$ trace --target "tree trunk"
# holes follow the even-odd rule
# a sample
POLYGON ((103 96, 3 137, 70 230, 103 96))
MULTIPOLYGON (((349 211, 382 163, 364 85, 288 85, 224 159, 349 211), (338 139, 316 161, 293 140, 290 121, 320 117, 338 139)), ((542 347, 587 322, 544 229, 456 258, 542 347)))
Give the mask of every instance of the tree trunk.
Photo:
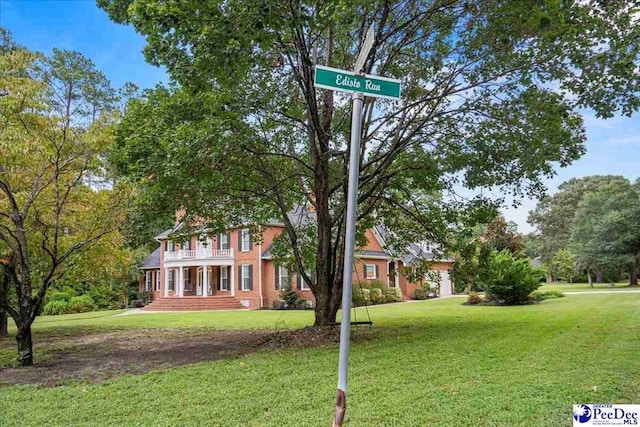
POLYGON ((341 298, 337 298, 337 294, 332 296, 332 292, 324 286, 323 288, 323 292, 317 294, 316 297, 314 326, 328 326, 336 322, 337 313, 340 307, 340 302, 341 298))
POLYGON ((587 274, 589 286, 592 288, 593 288, 593 282, 591 273, 588 269, 587 271, 587 274))
POLYGON ((629 286, 632 286, 637 287, 638 285, 638 267, 640 263, 640 261, 637 257, 634 261, 634 263, 631 268, 629 286))
POLYGON ((7 313, 1 310, 0 311, 0 338, 7 337, 8 335, 8 318, 7 313))
POLYGON ((22 366, 29 366, 33 365, 33 348, 32 339, 31 326, 30 323, 27 327, 22 325, 18 327, 18 331, 16 335, 16 339, 18 347, 18 352, 19 364, 22 366))
POLYGON ((596 272, 596 278, 595 282, 598 283, 603 283, 603 272, 604 271, 600 270, 596 272))

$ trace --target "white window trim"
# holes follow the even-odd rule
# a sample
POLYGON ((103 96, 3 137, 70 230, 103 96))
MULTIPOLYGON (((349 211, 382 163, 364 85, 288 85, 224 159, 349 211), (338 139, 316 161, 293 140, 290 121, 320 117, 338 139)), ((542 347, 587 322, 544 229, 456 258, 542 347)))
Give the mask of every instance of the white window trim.
POLYGON ((249 271, 250 269, 250 264, 242 264, 242 277, 241 290, 244 291, 250 291, 250 279, 251 279, 249 271))
POLYGON ((151 289, 152 283, 152 271, 146 271, 145 274, 145 290, 146 292, 150 292, 152 288, 151 289))
POLYGON ((166 246, 167 253, 168 252, 174 252, 175 250, 175 242, 171 241, 167 241, 166 246))
POLYGON ((173 292, 177 291, 176 290, 175 275, 175 271, 176 270, 172 269, 168 271, 167 287, 168 291, 173 292))
POLYGON ((221 267, 221 280, 220 287, 221 291, 229 291, 230 289, 231 284, 230 283, 228 271, 226 266, 222 266, 224 267, 221 267), (225 283, 226 280, 226 285, 225 283))
POLYGON ((365 273, 366 271, 365 279, 369 280, 376 279, 378 278, 376 272, 376 265, 374 264, 365 264, 365 273), (369 268, 372 268, 373 272, 373 273, 370 277, 369 272, 369 268))
POLYGON ((312 289, 307 285, 307 284, 303 277, 301 275, 300 278, 300 290, 303 291, 308 291, 312 289))
POLYGON ((161 290, 160 272, 160 270, 158 270, 155 272, 156 276, 155 287, 155 291, 158 292, 161 290))
POLYGON ((222 233, 219 235, 220 241, 220 249, 230 248, 230 237, 228 233, 222 233))
POLYGON ((290 285, 291 283, 291 277, 289 269, 285 267, 279 266, 278 267, 279 271, 278 272, 278 277, 277 290, 282 290, 284 282, 283 281, 283 276, 287 278, 290 285), (284 276, 283 272, 285 272, 284 276))
POLYGON ((243 252, 249 252, 250 244, 250 230, 248 229, 242 229, 241 232, 241 246, 240 251, 243 252))

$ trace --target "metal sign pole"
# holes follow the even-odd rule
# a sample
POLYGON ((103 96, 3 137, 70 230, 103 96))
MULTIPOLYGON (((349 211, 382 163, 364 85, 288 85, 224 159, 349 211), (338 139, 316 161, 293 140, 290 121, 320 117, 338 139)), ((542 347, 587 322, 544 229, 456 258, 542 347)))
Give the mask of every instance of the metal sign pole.
POLYGON ((352 294, 353 257, 354 253, 357 197, 359 174, 359 158, 361 134, 361 120, 364 94, 355 92, 352 96, 352 115, 348 185, 345 243, 341 325, 337 396, 333 427, 342 427, 346 409, 346 401, 349 345, 350 341, 350 313, 352 294))

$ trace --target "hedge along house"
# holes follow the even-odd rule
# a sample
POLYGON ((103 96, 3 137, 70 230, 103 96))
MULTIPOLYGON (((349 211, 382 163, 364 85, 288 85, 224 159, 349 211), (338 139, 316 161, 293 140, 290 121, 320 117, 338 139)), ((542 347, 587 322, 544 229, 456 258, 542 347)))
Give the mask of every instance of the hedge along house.
MULTIPOLYGON (((139 268, 144 272, 140 281, 140 290, 150 292, 152 303, 145 308, 151 310, 195 310, 271 308, 279 298, 280 291, 288 285, 302 298, 307 299, 312 307, 315 299, 311 291, 303 280, 288 267, 276 265, 273 260, 271 250, 274 238, 284 231, 284 224, 274 222, 261 227, 262 238, 259 244, 254 242, 249 228, 242 226, 229 228, 223 233, 213 234, 202 231, 180 242, 171 238, 182 229, 183 225, 180 221, 175 227, 167 230, 156 237, 160 245, 139 268)), ((403 274, 404 268, 417 259, 436 260, 425 245, 409 245, 403 258, 394 258, 385 250, 384 230, 380 228, 366 230, 367 245, 355 252, 353 283, 379 281, 390 287, 399 288, 405 298, 412 297, 419 283, 411 283, 403 274)), ((452 260, 441 260, 433 263, 433 269, 440 272, 441 281, 439 285, 441 296, 453 293, 448 273, 452 260)), ((302 213, 293 211, 289 219, 295 224, 314 217, 313 213, 302 213)))

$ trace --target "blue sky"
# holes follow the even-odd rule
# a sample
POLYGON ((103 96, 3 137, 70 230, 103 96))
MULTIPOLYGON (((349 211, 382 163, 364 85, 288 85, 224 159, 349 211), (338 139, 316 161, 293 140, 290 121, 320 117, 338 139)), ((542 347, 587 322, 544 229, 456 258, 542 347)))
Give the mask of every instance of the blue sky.
MULTIPOLYGON (((118 25, 110 21, 104 12, 97 8, 93 0, 70 0, 46 1, 26 0, 18 1, 0 0, 0 25, 9 29, 16 41, 30 49, 50 53, 53 47, 76 50, 91 58, 99 69, 105 73, 115 87, 119 87, 129 80, 142 88, 154 87, 157 83, 168 81, 165 70, 147 64, 142 53, 145 42, 131 27, 118 25)), ((553 192, 560 183, 571 178, 597 174, 619 174, 634 180, 640 177, 639 167, 640 143, 640 119, 638 115, 631 118, 617 117, 607 120, 597 120, 590 111, 584 111, 587 134, 587 154, 567 168, 559 169, 556 177, 547 181, 549 192, 553 192)), ((532 230, 526 221, 528 211, 535 207, 536 200, 523 200, 519 208, 507 208, 503 210, 507 219, 515 221, 523 233, 532 230)))

